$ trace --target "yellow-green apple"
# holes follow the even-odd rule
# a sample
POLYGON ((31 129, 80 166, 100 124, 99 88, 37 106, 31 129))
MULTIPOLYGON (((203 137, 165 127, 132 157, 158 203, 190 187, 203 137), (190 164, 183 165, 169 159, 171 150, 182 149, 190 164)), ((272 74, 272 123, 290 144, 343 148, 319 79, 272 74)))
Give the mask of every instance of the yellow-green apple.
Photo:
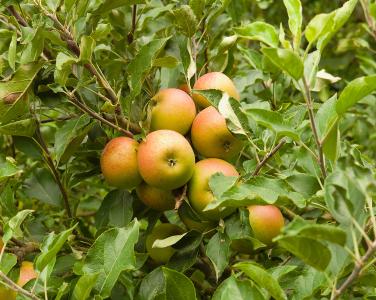
POLYGON ((37 274, 34 269, 33 263, 28 261, 23 261, 20 268, 20 274, 18 279, 17 284, 22 287, 31 280, 37 278, 37 274))
POLYGON ((149 255, 155 262, 160 263, 167 263, 173 254, 175 253, 175 249, 170 246, 163 248, 154 248, 152 247, 155 241, 158 240, 165 239, 169 237, 174 235, 178 235, 184 233, 183 229, 176 225, 167 223, 161 223, 163 224, 156 225, 146 239, 146 248, 149 255))
POLYGON ((281 229, 284 225, 284 219, 282 214, 278 207, 271 205, 252 205, 248 207, 249 213, 249 221, 255 237, 263 243, 268 245, 272 244, 272 240, 280 233, 281 229))
POLYGON ((231 133, 227 127, 225 119, 217 110, 217 109, 211 106, 204 109, 197 115, 193 122, 191 130, 191 138, 194 148, 203 156, 209 158, 220 158, 226 160, 230 160, 239 155, 242 148, 242 142, 231 133))
POLYGON ((136 141, 128 137, 117 137, 108 142, 102 153, 100 162, 103 175, 108 184, 115 187, 127 189, 132 189, 141 183, 142 179, 139 173, 137 158, 137 153, 139 145, 136 141))
POLYGON ((179 89, 173 88, 161 89, 151 100, 151 107, 150 130, 153 131, 163 129, 167 129, 176 131, 183 135, 185 135, 189 130, 196 115, 196 109, 195 104, 191 97, 185 92, 179 89))
POLYGON ((226 176, 240 176, 233 165, 223 160, 215 158, 210 158, 199 161, 195 164, 194 173, 188 185, 188 198, 192 207, 202 218, 215 221, 225 217, 232 213, 235 210, 232 208, 216 209, 208 211, 204 211, 205 207, 214 200, 214 196, 210 188, 209 183, 210 177, 216 173, 221 173, 226 176))
MULTIPOLYGON (((205 90, 214 89, 219 90, 226 93, 237 100, 239 100, 240 96, 232 80, 224 74, 220 72, 212 72, 204 75, 199 78, 195 83, 193 89, 198 90, 205 90)), ((197 94, 193 93, 193 98, 196 103, 199 107, 203 108, 207 107, 211 105, 209 101, 203 96, 196 93, 197 94)))
POLYGON ((167 190, 172 190, 180 187, 187 183, 192 176, 195 162, 195 158, 193 150, 188 141, 180 134, 175 131, 169 130, 159 130, 150 133, 146 136, 145 140, 141 142, 138 152, 138 164, 140 173, 146 183, 154 187, 167 190))
POLYGON ((164 211, 174 209, 175 205, 175 197, 173 191, 160 189, 149 185, 147 183, 143 182, 136 188, 136 192, 139 198, 144 204, 153 209, 159 211, 164 211))
POLYGON ((14 300, 16 299, 17 293, 14 291, 6 287, 1 284, 0 287, 0 300, 14 300))

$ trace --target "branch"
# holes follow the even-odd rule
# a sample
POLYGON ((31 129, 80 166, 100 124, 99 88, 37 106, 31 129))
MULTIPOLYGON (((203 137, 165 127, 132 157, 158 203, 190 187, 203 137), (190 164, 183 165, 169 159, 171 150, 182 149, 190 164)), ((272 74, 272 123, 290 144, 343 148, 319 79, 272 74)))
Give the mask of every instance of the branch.
POLYGON ((1 271, 0 272, 0 279, 10 288, 14 291, 19 293, 31 299, 36 300, 40 300, 40 298, 28 291, 24 289, 15 283, 9 278, 1 271))
POLYGON ((261 162, 257 165, 255 170, 252 175, 253 176, 257 176, 262 168, 267 162, 286 142, 286 140, 282 139, 270 152, 266 154, 261 162))
POLYGON ((303 93, 306 103, 308 111, 311 126, 315 141, 318 149, 319 163, 319 164, 324 180, 327 176, 325 164, 325 161, 322 147, 322 143, 321 143, 318 135, 317 128, 313 111, 313 107, 310 90, 307 82, 305 77, 303 75, 303 81, 305 93, 303 93))
POLYGON ((370 246, 365 254, 359 261, 355 262, 355 266, 352 272, 342 284, 341 286, 332 293, 331 300, 335 300, 339 298, 344 292, 359 276, 364 266, 367 262, 373 255, 376 251, 376 241, 374 241, 370 246))
POLYGON ((42 135, 40 131, 40 125, 39 121, 36 117, 37 123, 36 135, 38 140, 37 140, 39 144, 43 150, 44 157, 46 162, 49 167, 60 190, 63 198, 64 204, 68 217, 71 218, 73 217, 69 202, 68 195, 68 194, 62 182, 60 174, 58 170, 57 169, 46 144, 42 135))
POLYGON ((77 99, 76 96, 71 93, 66 93, 71 103, 76 106, 80 110, 98 120, 102 123, 119 131, 123 133, 124 135, 132 138, 133 134, 129 131, 117 125, 106 119, 88 107, 77 99))
POLYGON ((132 25, 131 30, 128 34, 127 39, 128 37, 128 42, 130 45, 133 41, 137 23, 137 5, 133 5, 132 10, 132 25))
POLYGON ((179 209, 183 202, 185 197, 186 197, 187 187, 187 185, 185 185, 182 190, 180 194, 175 197, 175 208, 173 209, 177 210, 179 209))

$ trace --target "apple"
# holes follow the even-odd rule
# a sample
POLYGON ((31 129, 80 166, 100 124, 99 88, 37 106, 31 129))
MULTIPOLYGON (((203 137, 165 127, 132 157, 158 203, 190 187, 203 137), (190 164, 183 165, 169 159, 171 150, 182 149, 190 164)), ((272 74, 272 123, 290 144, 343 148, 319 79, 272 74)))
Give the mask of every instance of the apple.
POLYGON ((136 192, 140 200, 147 206, 155 210, 160 211, 164 211, 174 209, 175 205, 175 196, 171 190, 165 190, 161 189, 151 186, 144 182, 136 188, 136 192))
POLYGON ((148 134, 143 142, 141 142, 138 152, 138 163, 140 174, 146 183, 154 187, 167 190, 172 190, 180 187, 187 183, 192 176, 195 162, 195 156, 192 148, 188 141, 180 134, 175 131, 169 130, 158 130, 148 134))
POLYGON ((278 207, 271 205, 252 205, 248 207, 249 213, 249 221, 255 237, 263 243, 268 245, 272 244, 272 240, 280 233, 281 229, 284 225, 284 219, 282 214, 278 207))
POLYGON ((185 135, 189 130, 196 115, 196 110, 195 103, 189 95, 180 89, 170 88, 160 90, 151 100, 151 109, 150 130, 154 131, 162 129, 167 129, 176 131, 183 135, 185 135))
POLYGON ((134 140, 128 137, 117 137, 108 142, 103 151, 100 162, 103 175, 108 184, 115 187, 131 190, 139 184, 141 183, 142 179, 139 173, 137 159, 137 153, 139 144, 134 140))
POLYGON ((164 239, 174 235, 179 235, 185 232, 183 229, 176 225, 167 223, 161 223, 163 224, 156 225, 146 239, 146 248, 149 255, 154 261, 161 264, 163 263, 167 263, 172 256, 175 252, 175 249, 170 246, 163 248, 153 248, 153 243, 158 239, 164 239))
POLYGON ((0 300, 15 300, 17 295, 18 294, 14 291, 6 287, 1 284, 0 285, 0 300))
MULTIPOLYGON (((226 93, 233 98, 239 101, 240 96, 232 80, 224 74, 220 72, 212 72, 204 75, 199 78, 194 84, 193 89, 198 90, 203 90, 214 89, 219 90, 226 93)), ((203 95, 193 94, 193 98, 196 103, 199 107, 203 108, 207 107, 211 105, 210 103, 203 95)))
POLYGON ((34 269, 33 263, 28 261, 24 261, 21 265, 19 278, 17 282, 18 285, 22 287, 27 284, 27 283, 33 279, 37 278, 37 274, 34 269))
POLYGON ((191 130, 191 138, 193 146, 202 156, 209 158, 220 158, 226 160, 230 160, 236 157, 240 152, 242 148, 242 142, 231 133, 227 127, 225 118, 217 111, 217 109, 211 106, 204 109, 197 115, 193 122, 191 130))
POLYGON ((223 160, 215 158, 209 158, 197 162, 195 166, 193 175, 188 185, 188 198, 192 207, 202 218, 210 220, 216 221, 227 216, 233 212, 234 208, 217 209, 209 211, 204 211, 205 207, 214 200, 214 195, 210 189, 209 182, 210 177, 216 173, 221 173, 227 176, 239 176, 239 175, 234 166, 223 160))

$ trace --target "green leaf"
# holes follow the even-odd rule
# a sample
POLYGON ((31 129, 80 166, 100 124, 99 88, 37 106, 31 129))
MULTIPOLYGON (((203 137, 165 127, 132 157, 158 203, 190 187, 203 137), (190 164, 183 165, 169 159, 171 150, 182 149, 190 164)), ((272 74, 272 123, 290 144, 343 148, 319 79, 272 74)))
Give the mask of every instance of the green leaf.
POLYGON ((97 212, 95 216, 95 224, 98 229, 104 228, 108 226, 119 227, 123 227, 129 224, 132 219, 133 215, 133 208, 132 206, 137 199, 129 192, 125 190, 113 190, 108 193, 103 200, 100 207, 97 212))
POLYGON ((33 213, 33 210, 22 210, 18 212, 16 216, 12 217, 4 226, 4 234, 2 238, 3 242, 7 243, 12 237, 19 238, 23 237, 23 233, 21 229, 21 226, 25 219, 32 213, 33 213))
POLYGON ((196 63, 194 59, 193 59, 191 46, 190 39, 189 39, 185 37, 183 38, 178 39, 180 57, 187 82, 193 77, 196 72, 196 63))
POLYGON ((82 36, 80 46, 80 54, 79 61, 84 63, 91 62, 91 58, 94 51, 95 45, 95 41, 92 37, 88 36, 82 36))
POLYGON ((56 68, 54 72, 54 76, 56 83, 60 84, 60 85, 64 86, 69 76, 72 72, 72 66, 73 64, 78 62, 78 59, 72 56, 70 56, 62 52, 59 52, 56 58, 56 68))
POLYGON ((134 269, 136 265, 136 259, 134 249, 135 244, 138 240, 140 223, 136 220, 123 228, 112 228, 102 233, 96 240, 89 250, 86 257, 82 270, 84 274, 99 274, 95 286, 94 290, 103 297, 109 297, 114 286, 122 271, 134 269))
POLYGON ((57 184, 52 176, 50 172, 45 169, 36 169, 31 175, 25 182, 26 187, 25 192, 30 198, 34 198, 39 200, 45 203, 56 206, 62 206, 62 197, 61 192, 57 184))
POLYGON ((25 119, 17 121, 16 121, 5 124, 0 126, 0 134, 18 136, 23 136, 30 137, 34 135, 36 127, 36 124, 35 119, 25 119))
MULTIPOLYGON (((128 68, 128 73, 133 75, 128 76, 128 82, 131 92, 127 99, 129 101, 133 101, 135 97, 139 95, 141 91, 142 85, 148 73, 153 68, 153 62, 157 57, 159 53, 164 47, 170 37, 166 38, 160 39, 155 39, 150 42, 142 47, 138 52, 135 58, 129 63, 128 68)), ((123 103, 124 108, 126 108, 125 103, 123 103)))
POLYGON ((355 79, 348 84, 345 88, 340 95, 336 105, 336 110, 339 115, 344 114, 348 109, 354 105, 359 101, 371 93, 376 89, 376 75, 369 76, 361 77, 355 79))
POLYGON ((266 110, 262 109, 256 109, 251 108, 246 110, 246 114, 250 116, 253 119, 259 124, 272 130, 276 133, 279 138, 286 136, 291 138, 297 141, 300 140, 299 135, 294 127, 293 123, 279 112, 266 110))
POLYGON ((227 235, 218 231, 209 241, 206 248, 206 254, 212 263, 214 267, 217 281, 229 263, 230 255, 230 241, 227 235))
POLYGON ((164 56, 166 57, 157 58, 153 60, 153 67, 158 67, 175 68, 179 63, 179 62, 177 58, 173 56, 164 56))
POLYGON ((183 274, 174 270, 165 267, 161 267, 154 270, 145 277, 142 281, 139 289, 138 300, 152 300, 156 299, 173 300, 196 300, 196 292, 193 284, 190 279, 183 274))
POLYGON ((0 182, 3 180, 21 173, 22 171, 18 169, 18 168, 13 161, 9 158, 5 159, 5 160, 0 157, 0 182))
POLYGON ((277 280, 263 268, 253 263, 247 262, 242 262, 234 265, 234 268, 240 269, 242 271, 251 279, 257 284, 261 287, 265 289, 269 292, 271 296, 277 300, 286 300, 287 296, 286 295, 280 286, 277 280))
POLYGON ((153 244, 152 247, 153 248, 165 248, 173 245, 180 241, 185 235, 186 237, 187 232, 180 235, 174 235, 164 239, 156 239, 153 244))
POLYGON ((280 69, 285 72, 289 75, 296 80, 299 80, 303 75, 304 67, 302 59, 294 52, 288 49, 272 48, 262 48, 261 50, 264 55, 275 65, 280 69))
POLYGON ((323 224, 316 224, 306 221, 300 217, 296 217, 293 221, 283 228, 283 236, 297 236, 319 240, 323 240, 343 246, 345 245, 347 236, 346 237, 346 232, 342 229, 334 226, 323 224))
POLYGON ((54 149, 55 159, 58 165, 62 159, 62 161, 66 161, 74 152, 80 145, 82 141, 92 127, 93 123, 90 123, 90 119, 87 115, 83 115, 79 117, 71 120, 66 121, 63 126, 58 129, 55 134, 55 142, 54 149))
POLYGON ((184 35, 190 38, 194 35, 197 31, 198 22, 194 13, 190 6, 186 5, 183 5, 179 7, 181 8, 176 9, 172 12, 175 18, 175 23, 178 31, 179 31, 184 35))
POLYGON ((324 190, 325 194, 325 202, 331 214, 337 221, 345 226, 353 226, 352 220, 354 219, 361 225, 367 217, 367 212, 363 209, 366 202, 366 196, 360 187, 359 175, 355 175, 351 167, 344 170, 338 169, 328 176, 325 182, 324 190))
POLYGON ((1 258, 0 265, 0 271, 7 275, 17 263, 17 257, 15 254, 9 253, 3 253, 2 260, 1 258))
POLYGON ((36 267, 41 273, 51 261, 56 259, 56 255, 61 249, 73 231, 76 226, 75 224, 74 226, 66 230, 61 232, 57 235, 53 232, 50 233, 47 238, 43 243, 41 247, 41 254, 37 258, 35 264, 36 267))
POLYGON ((218 104, 218 110, 222 116, 226 119, 228 128, 232 133, 240 135, 248 136, 250 135, 248 123, 248 119, 245 114, 241 106, 240 102, 230 97, 224 93, 218 104))
POLYGON ((55 12, 60 5, 61 4, 61 0, 45 0, 46 3, 48 8, 52 11, 55 12))
POLYGON ((128 6, 137 4, 141 4, 145 3, 145 0, 106 0, 102 1, 98 1, 97 3, 101 4, 97 7, 95 9, 93 12, 93 14, 103 14, 111 10, 124 6, 128 6))
POLYGON ((310 44, 311 44, 317 40, 317 47, 321 52, 330 40, 346 22, 352 13, 357 3, 357 0, 348 0, 342 7, 337 9, 330 13, 326 14, 321 14, 317 15, 310 21, 306 27, 305 32, 306 37, 310 44))
POLYGON ((324 271, 330 262, 331 256, 330 250, 323 244, 313 239, 297 236, 287 236, 289 237, 277 238, 278 245, 284 248, 291 253, 299 258, 304 262, 313 267, 319 270, 324 271))
POLYGON ((190 0, 189 3, 189 5, 194 13, 195 13, 197 19, 200 20, 202 15, 203 15, 205 7, 205 1, 199 0, 190 0))
MULTIPOLYGON (((13 120, 21 122, 20 120, 25 114, 29 113, 29 109, 27 99, 27 97, 23 97, 31 85, 35 77, 43 65, 45 63, 41 62, 42 63, 34 63, 22 65, 19 67, 10 80, 0 82, 0 102, 0 121, 3 125, 13 120), (2 101, 9 98, 10 96, 12 101, 2 101)), ((21 127, 23 125, 20 123, 21 127)))
MULTIPOLYGON (((301 30, 302 24, 302 8, 300 0, 285 0, 283 1, 287 11, 289 19, 288 22, 290 30, 297 41, 300 41, 301 30)), ((298 49, 300 44, 296 43, 294 48, 298 49)))
POLYGON ((316 115, 317 130, 320 140, 323 141, 323 151, 327 158, 334 162, 336 161, 339 155, 340 140, 339 139, 339 130, 338 125, 339 117, 336 111, 337 100, 337 96, 336 94, 329 99, 321 106, 316 115))
POLYGON ((10 42, 8 53, 8 62, 10 67, 14 70, 15 70, 15 65, 17 49, 17 33, 15 32, 12 37, 11 44, 10 42))
POLYGON ((279 42, 278 34, 276 29, 271 25, 267 23, 261 21, 257 21, 241 27, 234 28, 235 33, 239 36, 251 40, 256 40, 266 44, 272 47, 277 47, 279 42))
MULTIPOLYGON (((20 60, 21 65, 37 61, 39 58, 43 50, 44 46, 44 40, 43 29, 42 27, 38 27, 33 34, 32 40, 27 42, 26 46, 22 53, 20 60)), ((25 40, 24 43, 26 42, 25 40)))
POLYGON ((211 210, 220 207, 241 207, 256 204, 274 204, 278 201, 283 201, 288 200, 290 201, 299 207, 305 207, 305 198, 300 194, 291 190, 291 189, 282 179, 270 178, 259 176, 250 179, 245 182, 234 185, 227 185, 225 192, 223 187, 226 177, 222 174, 214 174, 209 181, 209 185, 215 196, 216 200, 210 203, 206 206, 205 210, 211 210), (222 192, 221 194, 216 193, 218 190, 222 192))
POLYGON ((242 280, 238 279, 234 276, 230 276, 230 277, 223 281, 220 285, 215 291, 212 300, 229 300, 227 299, 236 300, 246 300, 250 299, 255 300, 262 300, 267 299, 263 295, 259 289, 252 281, 248 280, 242 280))
POLYGON ((84 300, 88 299, 98 277, 98 274, 85 274, 87 275, 82 275, 77 282, 73 291, 73 293, 72 300, 84 300))

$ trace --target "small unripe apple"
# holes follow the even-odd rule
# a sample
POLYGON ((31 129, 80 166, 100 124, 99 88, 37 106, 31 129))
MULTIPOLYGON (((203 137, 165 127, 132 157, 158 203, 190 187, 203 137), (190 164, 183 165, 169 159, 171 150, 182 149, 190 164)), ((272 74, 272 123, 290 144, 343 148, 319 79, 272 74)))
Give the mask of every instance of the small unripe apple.
POLYGON ((19 278, 17 282, 18 285, 22 287, 31 280, 37 278, 37 274, 34 269, 33 263, 28 261, 23 261, 20 268, 20 273, 19 278))
POLYGON ((128 137, 117 137, 108 142, 103 151, 100 162, 101 164, 101 169, 105 179, 109 185, 116 187, 130 190, 137 186, 142 180, 139 171, 137 159, 138 143, 134 140, 128 137))
POLYGON ((150 133, 146 136, 145 140, 141 142, 138 152, 138 164, 140 173, 146 183, 154 187, 167 190, 173 190, 182 186, 187 183, 192 176, 195 162, 195 156, 192 148, 187 140, 180 134, 174 131, 168 130, 159 130, 150 133))
POLYGON ((189 95, 180 89, 170 88, 160 90, 151 100, 151 113, 150 130, 153 131, 163 129, 167 129, 176 131, 183 135, 185 135, 189 130, 196 115, 196 110, 195 103, 189 95))
MULTIPOLYGON (((239 101, 240 96, 232 80, 224 74, 220 72, 212 72, 204 75, 199 78, 194 85, 193 89, 198 90, 205 90, 214 89, 219 90, 226 93, 233 98, 239 101)), ((200 107, 204 108, 211 105, 209 101, 203 96, 198 94, 193 94, 193 98, 196 103, 200 107)))
POLYGON ((278 207, 271 205, 253 205, 248 207, 249 213, 249 221, 255 237, 263 243, 268 245, 272 244, 273 238, 277 236, 280 232, 284 224, 284 219, 282 214, 278 207))
POLYGON ((214 200, 214 196, 210 188, 209 183, 210 177, 216 173, 221 173, 226 176, 240 176, 233 165, 223 160, 215 158, 209 158, 197 162, 195 166, 193 175, 188 185, 188 198, 192 207, 199 215, 205 219, 216 221, 227 216, 233 212, 234 208, 217 209, 208 211, 204 211, 205 207, 214 200))
POLYGON ((240 152, 242 148, 242 142, 231 133, 227 127, 225 119, 214 107, 207 107, 197 115, 193 122, 191 132, 191 138, 193 146, 202 156, 209 158, 220 158, 226 160, 230 160, 236 157, 240 152))
POLYGON ((175 205, 175 198, 173 192, 170 190, 165 190, 153 187, 144 182, 136 188, 136 192, 139 198, 144 204, 153 209, 159 211, 164 211, 174 209, 175 205))
POLYGON ((1 284, 0 285, 0 300, 15 300, 17 295, 18 294, 14 291, 6 287, 1 284))
POLYGON ((175 249, 170 246, 163 248, 152 248, 153 244, 157 239, 162 240, 160 239, 165 239, 171 236, 175 235, 179 235, 185 232, 183 229, 176 225, 167 223, 162 223, 162 224, 155 226, 150 234, 146 237, 146 248, 149 255, 155 262, 160 263, 167 263, 172 256, 175 252, 175 249))

